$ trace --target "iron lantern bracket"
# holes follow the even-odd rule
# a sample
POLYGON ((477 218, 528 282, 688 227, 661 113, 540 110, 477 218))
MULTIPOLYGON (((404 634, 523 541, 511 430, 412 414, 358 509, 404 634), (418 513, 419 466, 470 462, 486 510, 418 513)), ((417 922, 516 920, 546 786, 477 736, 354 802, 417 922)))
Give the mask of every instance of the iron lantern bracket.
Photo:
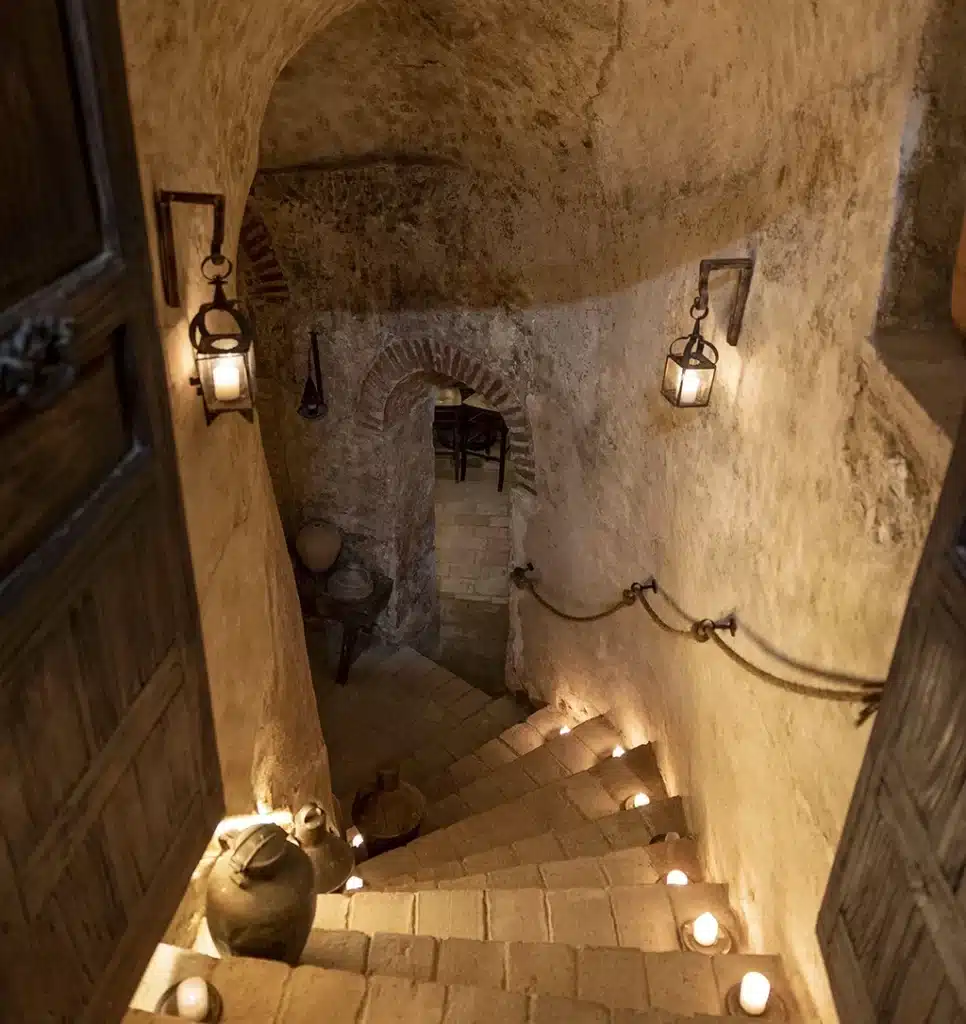
POLYGON ((728 324, 726 338, 730 345, 736 346, 738 341, 751 282, 755 259, 749 257, 741 258, 709 258, 700 261, 699 272, 698 294, 692 307, 692 313, 707 313, 709 298, 709 279, 712 272, 725 269, 738 270, 739 274, 735 301, 728 324))
POLYGON ((164 298, 168 307, 177 308, 181 305, 177 276, 177 264, 171 207, 173 203, 208 206, 213 207, 213 227, 210 246, 209 257, 214 265, 219 266, 227 261, 222 251, 225 235, 226 200, 224 194, 157 190, 155 197, 156 216, 159 238, 159 256, 164 298))

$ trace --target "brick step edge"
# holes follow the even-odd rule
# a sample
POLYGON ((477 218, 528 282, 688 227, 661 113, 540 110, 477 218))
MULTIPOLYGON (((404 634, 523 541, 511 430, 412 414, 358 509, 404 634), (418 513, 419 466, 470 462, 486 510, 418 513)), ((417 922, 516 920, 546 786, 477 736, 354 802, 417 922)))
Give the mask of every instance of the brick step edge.
POLYGON ((395 879, 381 886, 369 884, 369 891, 419 891, 429 889, 496 889, 537 888, 552 889, 634 884, 662 884, 669 871, 676 869, 684 871, 690 885, 708 881, 699 860, 696 844, 693 839, 682 839, 640 847, 632 847, 599 856, 544 861, 498 868, 485 872, 451 878, 416 880, 395 879))
POLYGON ((449 879, 514 865, 572 859, 587 856, 598 856, 625 849, 648 846, 656 835, 671 831, 690 839, 681 796, 676 796, 663 801, 655 801, 647 807, 625 811, 566 830, 550 829, 530 837, 497 844, 463 856, 420 859, 411 849, 412 844, 359 865, 356 872, 368 883, 383 885, 393 882, 449 879))
MULTIPOLYGON (((714 991, 706 990, 704 997, 709 1003, 699 1008, 696 1016, 675 1009, 659 1010, 610 1009, 596 1001, 557 995, 514 992, 491 988, 434 982, 376 973, 366 974, 307 965, 292 968, 272 961, 232 958, 221 960, 162 944, 158 947, 136 993, 123 1024, 167 1024, 172 1018, 151 1013, 166 988, 190 976, 203 976, 217 988, 223 1000, 226 1020, 302 1024, 338 1007, 341 1019, 380 1024, 408 1019, 421 1024, 481 1024, 553 1024, 564 1020, 589 1024, 682 1024, 686 1021, 725 1021, 723 995, 752 964, 761 968, 763 959, 772 964, 777 958, 715 957, 728 963, 709 963, 714 991), (406 1018, 399 1017, 400 1005, 412 1004, 416 1014, 406 1018)), ((683 979, 668 976, 660 954, 642 954, 652 960, 644 966, 661 985, 660 999, 672 997, 668 982, 680 984, 683 979)), ((778 967, 776 989, 784 997, 787 990, 778 967)), ((700 964, 702 978, 707 982, 708 966, 700 964)), ((788 1024, 798 1024, 799 1018, 793 1014, 788 1024)))

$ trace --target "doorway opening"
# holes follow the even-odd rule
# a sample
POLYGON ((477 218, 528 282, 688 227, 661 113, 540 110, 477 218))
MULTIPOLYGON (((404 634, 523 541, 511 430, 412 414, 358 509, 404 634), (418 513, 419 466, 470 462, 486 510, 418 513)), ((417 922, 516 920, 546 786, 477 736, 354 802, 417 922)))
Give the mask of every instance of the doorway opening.
POLYGON ((436 568, 440 619, 439 663, 494 697, 506 691, 505 666, 509 627, 510 492, 514 467, 509 457, 507 426, 501 414, 472 388, 455 383, 433 389, 435 476, 434 499, 436 568))

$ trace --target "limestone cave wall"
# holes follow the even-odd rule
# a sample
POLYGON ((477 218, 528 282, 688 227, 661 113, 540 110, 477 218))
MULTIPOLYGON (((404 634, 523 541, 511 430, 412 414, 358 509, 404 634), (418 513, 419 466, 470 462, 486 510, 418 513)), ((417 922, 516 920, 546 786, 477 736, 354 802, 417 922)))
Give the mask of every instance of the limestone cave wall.
MULTIPOLYGON (((574 611, 594 611, 633 579, 653 573, 690 615, 713 616, 735 609, 744 628, 786 659, 870 677, 884 676, 947 460, 950 443, 891 376, 870 345, 895 203, 900 146, 928 2, 754 4, 719 2, 693 9, 621 0, 615 4, 439 6, 427 0, 402 6, 379 1, 356 8, 314 38, 286 68, 269 105, 254 196, 293 289, 293 309, 270 330, 267 381, 286 409, 262 412, 285 516, 351 507, 354 523, 384 515, 364 499, 413 484, 391 476, 390 464, 423 473, 405 452, 425 425, 389 437, 362 436, 353 420, 365 366, 389 342, 446 340, 501 374, 525 404, 537 466, 535 496, 513 495, 514 556, 537 564, 546 596, 574 611), (667 345, 686 330, 701 257, 755 253, 756 268, 739 347, 724 346, 711 406, 704 411, 674 411, 658 394, 667 345), (320 326, 330 401, 329 421, 304 428, 294 418, 309 326, 320 326)), ((866 740, 850 709, 771 690, 705 648, 657 633, 637 610, 586 627, 562 623, 519 594, 512 599, 511 682, 548 701, 608 711, 632 741, 655 740, 670 788, 685 794, 714 876, 729 880, 756 949, 780 950, 820 1020, 836 1019, 814 935, 817 911, 866 740)), ((711 324, 718 343, 735 284, 725 275, 713 282, 711 324)))
MULTIPOLYGON (((169 392, 228 810, 250 812, 256 803, 273 807, 295 806, 308 795, 331 800, 327 758, 317 718, 296 593, 258 428, 229 415, 206 427, 200 401, 187 381, 193 370, 186 323, 210 293, 201 289, 198 268, 210 237, 210 210, 177 209, 177 247, 184 305, 179 311, 166 308, 156 287, 158 313, 169 376, 169 392)), ((287 0, 261 7, 210 0, 178 0, 162 5, 135 0, 120 3, 131 102, 152 251, 157 252, 152 213, 155 188, 224 192, 227 196, 232 255, 248 188, 255 169, 259 128, 275 76, 306 37, 340 11, 340 5, 287 0)))

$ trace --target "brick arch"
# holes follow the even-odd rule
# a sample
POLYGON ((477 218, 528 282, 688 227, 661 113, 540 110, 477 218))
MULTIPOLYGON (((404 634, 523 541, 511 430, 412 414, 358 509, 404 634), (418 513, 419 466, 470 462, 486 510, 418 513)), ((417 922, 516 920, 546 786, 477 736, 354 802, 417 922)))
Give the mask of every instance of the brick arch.
POLYGON ((523 405, 505 381, 463 350, 447 343, 424 341, 397 341, 385 347, 370 365, 363 382, 358 409, 360 425, 378 431, 383 430, 392 415, 387 410, 394 395, 411 390, 413 399, 423 393, 422 388, 411 389, 418 379, 442 379, 459 381, 478 392, 501 413, 509 429, 509 452, 514 465, 516 483, 525 490, 535 493, 535 467, 530 426, 523 405))
POLYGON ((282 304, 289 302, 290 292, 286 277, 275 255, 270 232, 261 215, 253 209, 250 200, 245 206, 239 239, 239 247, 245 258, 242 270, 245 276, 246 294, 248 298, 264 302, 282 304))

